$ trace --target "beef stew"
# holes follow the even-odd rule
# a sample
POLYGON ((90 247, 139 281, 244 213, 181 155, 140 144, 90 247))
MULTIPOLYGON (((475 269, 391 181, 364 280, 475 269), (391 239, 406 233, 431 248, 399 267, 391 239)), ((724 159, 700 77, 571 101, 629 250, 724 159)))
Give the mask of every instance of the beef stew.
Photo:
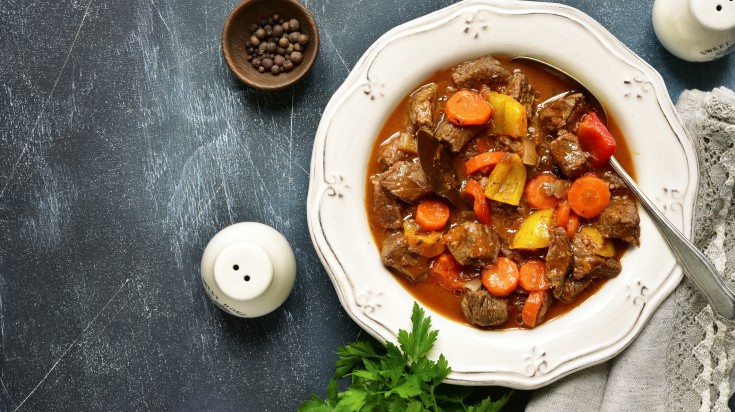
MULTIPOLYGON (((382 261, 418 300, 453 319, 482 328, 534 327, 572 308, 594 293, 605 280, 621 272, 620 257, 629 244, 639 245, 639 217, 633 197, 612 170, 590 154, 579 140, 590 141, 590 124, 599 129, 596 110, 576 87, 535 66, 485 55, 439 71, 413 90, 394 110, 377 139, 369 165, 366 206, 373 236, 380 248, 382 261)), ((612 118, 609 127, 617 141, 616 158, 625 162, 630 157, 612 118)))

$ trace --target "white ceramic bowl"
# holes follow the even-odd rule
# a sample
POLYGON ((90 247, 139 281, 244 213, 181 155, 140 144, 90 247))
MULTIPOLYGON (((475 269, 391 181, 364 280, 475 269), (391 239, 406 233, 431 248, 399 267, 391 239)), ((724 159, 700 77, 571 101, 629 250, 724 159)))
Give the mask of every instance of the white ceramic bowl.
MULTIPOLYGON (((619 124, 629 146, 640 186, 684 233, 690 234, 698 172, 694 146, 677 117, 661 76, 589 16, 563 5, 510 1, 472 0, 461 2, 402 25, 386 33, 368 49, 326 107, 314 142, 308 203, 308 221, 312 240, 346 311, 363 328, 380 341, 395 340, 399 328, 409 329, 413 298, 381 264, 379 252, 369 230, 365 207, 367 162, 376 136, 396 104, 421 81, 437 70, 485 54, 532 56, 547 61, 576 77, 600 99, 619 124)), ((472 385, 497 385, 528 389, 540 387, 573 372, 614 357, 634 339, 658 306, 681 281, 681 270, 648 216, 641 209, 641 247, 629 250, 622 259, 623 271, 579 307, 532 330, 487 331, 460 324, 427 309, 440 336, 431 356, 443 353, 453 370, 448 379, 450 383, 472 385)))

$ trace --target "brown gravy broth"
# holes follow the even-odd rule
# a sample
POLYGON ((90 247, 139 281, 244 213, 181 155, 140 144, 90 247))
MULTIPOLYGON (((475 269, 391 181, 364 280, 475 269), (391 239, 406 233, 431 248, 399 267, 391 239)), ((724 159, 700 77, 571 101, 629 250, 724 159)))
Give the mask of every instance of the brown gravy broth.
MULTIPOLYGON (((448 318, 461 323, 469 324, 465 319, 460 306, 461 291, 447 290, 429 276, 425 281, 412 283, 403 276, 388 268, 405 289, 418 301, 448 318)), ((386 121, 375 141, 369 161, 368 176, 366 183, 366 205, 369 223, 376 245, 381 245, 387 231, 377 223, 371 211, 373 203, 370 177, 381 172, 378 162, 378 148, 387 140, 399 132, 406 130, 408 117, 407 109, 409 96, 405 96, 398 104, 386 121)), ((575 85, 568 83, 547 71, 526 63, 511 61, 506 57, 495 56, 505 67, 512 71, 519 69, 525 74, 536 92, 536 103, 543 102, 562 93, 575 89, 575 85)), ((583 291, 572 304, 564 304, 556 299, 549 308, 544 322, 569 312, 599 290, 606 280, 600 278, 583 291)), ((607 127, 616 139, 615 157, 634 178, 634 171, 629 149, 616 122, 608 113, 607 127)), ((447 87, 452 85, 450 68, 438 71, 414 87, 412 91, 426 84, 435 83, 439 85, 437 92, 438 97, 447 95, 447 87)), ((524 328, 520 319, 523 301, 512 305, 508 321, 503 325, 492 329, 524 328)), ((624 242, 616 242, 616 254, 619 259, 628 247, 624 242)), ((443 107, 446 96, 437 101, 437 105, 443 107)))

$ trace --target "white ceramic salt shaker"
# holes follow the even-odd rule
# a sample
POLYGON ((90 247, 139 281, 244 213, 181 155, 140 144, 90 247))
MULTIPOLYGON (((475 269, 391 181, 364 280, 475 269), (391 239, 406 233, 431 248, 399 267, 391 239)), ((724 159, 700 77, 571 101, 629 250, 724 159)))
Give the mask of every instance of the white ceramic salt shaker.
POLYGON ((654 30, 659 40, 666 49, 676 56, 687 61, 698 62, 711 61, 722 57, 731 52, 735 45, 735 0, 655 0, 653 7, 652 17, 654 30))
POLYGON ((206 246, 201 261, 201 277, 207 294, 219 308, 233 315, 246 318, 258 317, 269 313, 277 308, 286 300, 293 288, 296 272, 295 256, 287 240, 278 231, 264 224, 253 222, 243 222, 226 227, 215 235, 206 246))

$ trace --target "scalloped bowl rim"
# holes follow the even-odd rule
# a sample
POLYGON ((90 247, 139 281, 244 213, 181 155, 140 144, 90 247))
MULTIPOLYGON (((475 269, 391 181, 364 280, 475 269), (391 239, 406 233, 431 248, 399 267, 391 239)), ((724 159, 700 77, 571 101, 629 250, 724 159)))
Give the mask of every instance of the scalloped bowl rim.
MULTIPOLYGON (((694 145, 678 118, 661 76, 592 18, 576 9, 559 4, 496 0, 466 0, 401 25, 384 34, 366 51, 327 105, 318 128, 312 154, 307 216, 312 241, 346 312, 365 330, 380 341, 394 340, 399 329, 410 329, 410 308, 414 299, 380 263, 379 253, 370 233, 364 208, 367 161, 374 140, 388 115, 403 96, 435 70, 484 54, 512 55, 523 54, 548 61, 580 79, 607 107, 626 137, 641 186, 659 205, 682 232, 690 236, 698 176, 694 145), (586 53, 583 65, 579 64, 580 49, 586 53), (512 35, 507 31, 519 27, 525 29, 512 35), (460 41, 464 47, 444 47, 460 41), (541 26, 547 36, 537 37, 541 26)), ((532 330, 485 331, 455 322, 425 307, 440 335, 431 356, 444 354, 453 370, 446 381, 466 385, 499 385, 523 389, 539 388, 573 372, 611 359, 633 341, 655 310, 680 282, 683 273, 654 225, 641 209, 641 247, 630 250, 623 258, 623 272, 577 308, 532 330)))

